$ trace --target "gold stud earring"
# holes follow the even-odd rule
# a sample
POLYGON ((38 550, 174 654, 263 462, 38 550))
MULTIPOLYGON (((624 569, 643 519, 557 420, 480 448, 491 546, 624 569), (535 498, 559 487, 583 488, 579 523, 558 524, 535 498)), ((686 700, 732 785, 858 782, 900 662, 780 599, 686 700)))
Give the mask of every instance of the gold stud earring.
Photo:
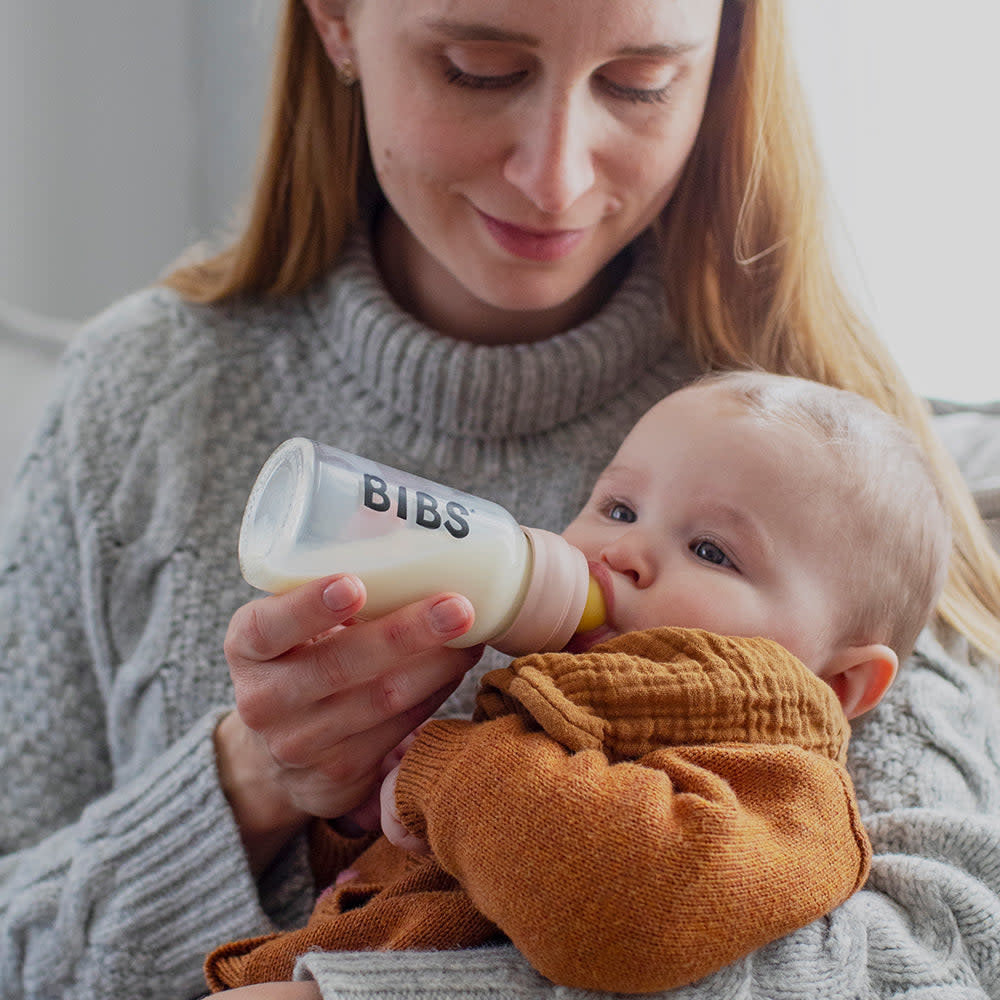
POLYGON ((358 73, 354 63, 350 58, 346 58, 335 64, 335 73, 340 83, 346 87, 351 87, 358 82, 358 73))

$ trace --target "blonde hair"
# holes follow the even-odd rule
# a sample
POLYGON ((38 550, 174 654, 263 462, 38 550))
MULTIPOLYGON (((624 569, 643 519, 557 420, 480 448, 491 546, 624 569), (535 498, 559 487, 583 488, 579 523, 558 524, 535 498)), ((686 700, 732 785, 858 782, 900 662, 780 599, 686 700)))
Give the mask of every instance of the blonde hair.
POLYGON ((888 644, 902 660, 911 653, 920 632, 928 622, 945 584, 951 548, 951 528, 945 502, 926 454, 914 434, 871 401, 855 393, 818 382, 757 371, 737 371, 704 377, 692 385, 717 386, 760 422, 798 426, 810 435, 831 472, 823 487, 836 497, 836 515, 824 528, 841 546, 824 571, 833 574, 839 566, 847 584, 832 638, 836 644, 862 645, 877 642, 888 644))
MULTIPOLYGON (((664 282, 678 328, 702 370, 752 365, 770 371, 797 375, 860 393, 900 419, 919 436, 945 494, 953 527, 954 548, 948 580, 938 610, 942 618, 991 655, 1000 656, 1000 561, 958 471, 934 435, 926 407, 909 388, 892 359, 846 296, 828 247, 822 177, 798 83, 791 64, 781 0, 724 0, 715 68, 701 128, 679 186, 657 226, 663 247, 664 282)), ((339 83, 302 0, 286 0, 255 187, 244 228, 220 254, 174 270, 164 282, 192 301, 210 304, 240 295, 281 296, 301 290, 333 266, 361 205, 378 190, 368 156, 359 91, 339 83)))

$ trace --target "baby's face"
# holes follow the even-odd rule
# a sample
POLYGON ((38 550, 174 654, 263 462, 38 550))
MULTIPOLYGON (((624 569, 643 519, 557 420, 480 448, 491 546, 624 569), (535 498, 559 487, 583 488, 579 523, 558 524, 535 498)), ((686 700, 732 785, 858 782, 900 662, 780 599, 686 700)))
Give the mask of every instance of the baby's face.
POLYGON ((660 402, 640 420, 599 479, 585 507, 564 532, 564 537, 585 552, 608 605, 608 625, 575 640, 570 648, 579 649, 627 631, 664 625, 700 628, 732 636, 762 636, 778 641, 822 677, 833 648, 835 625, 847 591, 845 548, 852 542, 844 537, 833 473, 815 439, 803 429, 774 422, 760 423, 718 387, 706 386, 681 391, 660 402))

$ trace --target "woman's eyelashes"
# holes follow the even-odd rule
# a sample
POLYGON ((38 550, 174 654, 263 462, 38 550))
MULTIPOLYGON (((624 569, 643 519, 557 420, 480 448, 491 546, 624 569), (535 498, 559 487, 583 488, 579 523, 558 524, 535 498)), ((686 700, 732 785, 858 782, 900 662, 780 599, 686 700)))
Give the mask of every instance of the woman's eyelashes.
MULTIPOLYGON (((527 79, 530 71, 526 69, 518 69, 507 72, 477 73, 464 68, 448 60, 444 69, 444 76, 447 84, 473 90, 490 91, 499 91, 515 88, 527 79)), ((595 83, 612 98, 634 104, 663 104, 668 102, 672 95, 672 87, 670 83, 651 88, 634 86, 603 76, 598 76, 595 83)))
POLYGON ((445 79, 450 84, 477 90, 499 90, 514 87, 527 76, 527 70, 520 70, 500 75, 480 75, 467 72, 450 63, 445 70, 445 79))
POLYGON ((663 104, 669 102, 671 95, 671 84, 652 89, 628 86, 605 78, 602 82, 602 86, 612 97, 636 104, 663 104))

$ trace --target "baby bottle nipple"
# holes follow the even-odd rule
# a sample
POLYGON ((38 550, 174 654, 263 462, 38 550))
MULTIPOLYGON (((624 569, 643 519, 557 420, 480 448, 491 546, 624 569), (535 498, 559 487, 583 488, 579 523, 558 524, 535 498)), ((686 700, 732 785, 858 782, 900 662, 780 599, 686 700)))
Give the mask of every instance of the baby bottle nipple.
POLYGON ((605 624, 607 611, 602 591, 594 578, 590 577, 585 605, 581 619, 576 629, 576 633, 585 633, 605 624))

